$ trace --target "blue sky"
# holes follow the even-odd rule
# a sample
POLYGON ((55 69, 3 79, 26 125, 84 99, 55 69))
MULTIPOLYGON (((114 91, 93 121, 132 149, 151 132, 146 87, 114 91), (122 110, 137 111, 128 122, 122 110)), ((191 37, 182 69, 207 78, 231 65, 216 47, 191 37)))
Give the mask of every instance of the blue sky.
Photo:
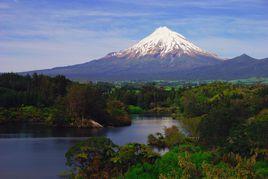
POLYGON ((228 58, 236 56, 245 53, 256 58, 261 58, 268 57, 268 0, 216 0, 151 0, 0 0, 0 72, 33 70, 80 63, 99 58, 112 51, 117 51, 128 47, 149 34, 156 28, 160 26, 166 26, 182 34, 195 44, 208 51, 216 53, 221 57, 228 58))

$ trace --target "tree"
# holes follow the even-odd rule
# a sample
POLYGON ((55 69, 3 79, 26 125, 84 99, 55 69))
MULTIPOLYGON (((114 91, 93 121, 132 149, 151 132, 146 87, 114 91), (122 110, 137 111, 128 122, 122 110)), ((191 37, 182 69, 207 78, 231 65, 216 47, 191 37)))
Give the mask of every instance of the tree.
POLYGON ((71 167, 74 174, 83 178, 107 178, 112 175, 113 170, 112 165, 111 158, 114 157, 118 148, 110 139, 103 137, 91 137, 84 141, 80 142, 69 149, 65 155, 67 160, 67 165, 71 167))
POLYGON ((72 116, 77 118, 82 119, 88 116, 89 112, 88 113, 89 103, 89 97, 87 93, 87 86, 83 85, 78 85, 78 84, 76 85, 72 85, 68 90, 67 97, 67 101, 68 109, 71 115, 72 116))
POLYGON ((113 125, 129 125, 131 124, 131 120, 128 115, 126 109, 125 105, 120 101, 112 99, 110 99, 107 101, 107 105, 106 110, 109 116, 109 123, 111 123, 113 125))
POLYGON ((178 128, 179 127, 173 126, 172 126, 168 128, 165 128, 165 140, 166 146, 168 146, 170 148, 176 145, 178 145, 182 143, 184 139, 185 138, 183 134, 181 134, 178 128))
POLYGON ((149 135, 147 141, 148 139, 148 144, 152 146, 162 148, 167 148, 165 147, 171 148, 182 143, 184 141, 185 137, 184 135, 180 133, 179 129, 175 126, 170 126, 172 127, 165 128, 164 131, 164 135, 161 133, 156 133, 155 135, 151 134, 149 135))
POLYGON ((134 143, 129 143, 119 148, 119 150, 115 156, 115 157, 112 158, 112 161, 116 164, 120 171, 124 173, 125 172, 133 165, 139 163, 154 163, 155 161, 159 156, 156 152, 154 152, 152 148, 144 144, 134 143))

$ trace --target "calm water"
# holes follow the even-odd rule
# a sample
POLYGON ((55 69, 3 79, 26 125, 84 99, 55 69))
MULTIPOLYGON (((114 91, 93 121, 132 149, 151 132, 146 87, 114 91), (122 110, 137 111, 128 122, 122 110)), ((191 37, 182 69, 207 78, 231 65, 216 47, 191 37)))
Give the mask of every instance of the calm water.
MULTIPOLYGON (((109 137, 116 144, 121 145, 132 142, 146 143, 147 137, 150 133, 162 132, 164 127, 168 127, 175 125, 181 128, 179 122, 167 117, 133 117, 133 122, 131 126, 114 128, 107 128, 98 130, 82 129, 67 129, 47 128, 39 126, 32 127, 26 126, 0 126, 0 178, 28 178, 26 179, 35 178, 59 178, 58 174, 68 169, 65 165, 65 159, 64 155, 68 149, 70 147, 79 141, 85 139, 90 136, 101 136, 103 135, 109 137)), ((185 132, 182 128, 182 132, 185 132)))

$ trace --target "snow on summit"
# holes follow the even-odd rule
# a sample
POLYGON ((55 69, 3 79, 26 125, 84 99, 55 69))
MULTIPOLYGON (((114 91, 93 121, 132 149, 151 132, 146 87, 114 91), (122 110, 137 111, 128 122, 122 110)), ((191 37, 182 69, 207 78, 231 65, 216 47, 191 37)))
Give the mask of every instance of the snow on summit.
POLYGON ((215 57, 215 55, 207 52, 203 50, 189 41, 182 35, 176 32, 175 32, 164 26, 165 27, 160 27, 158 28, 152 33, 148 36, 143 39, 136 44, 131 47, 121 51, 114 54, 115 55, 119 57, 136 58, 147 56, 159 56, 160 58, 164 58, 168 56, 179 57, 183 55, 193 56, 200 55, 211 56, 215 57))

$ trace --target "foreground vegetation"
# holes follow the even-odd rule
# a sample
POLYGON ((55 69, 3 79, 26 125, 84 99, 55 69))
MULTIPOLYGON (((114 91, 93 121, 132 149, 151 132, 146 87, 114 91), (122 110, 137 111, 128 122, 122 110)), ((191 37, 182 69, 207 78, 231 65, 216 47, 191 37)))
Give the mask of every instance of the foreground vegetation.
MULTIPOLYGON (((132 147, 142 144, 129 144, 125 146, 118 147, 111 156, 101 160, 110 165, 104 167, 100 167, 98 162, 95 162, 95 149, 90 152, 84 151, 84 149, 92 148, 86 142, 75 147, 77 152, 75 152, 71 149, 67 154, 67 158, 71 157, 76 162, 71 162, 70 166, 75 168, 71 174, 75 177, 79 177, 106 178, 110 177, 133 178, 240 178, 268 178, 268 86, 259 84, 255 85, 241 85, 226 83, 212 83, 195 87, 189 87, 178 89, 173 88, 160 93, 154 92, 158 90, 161 91, 163 87, 155 87, 147 92, 157 99, 150 106, 135 100, 139 93, 129 89, 124 91, 121 87, 120 96, 116 99, 121 99, 125 104, 129 104, 127 99, 130 99, 131 105, 138 106, 143 109, 150 110, 158 108, 170 109, 171 106, 175 111, 170 110, 175 118, 182 121, 185 127, 191 131, 191 136, 187 137, 182 135, 177 127, 166 128, 164 134, 159 133, 148 135, 148 146, 142 145, 144 147, 132 147), (170 151, 162 156, 159 156, 152 151, 152 147, 166 148, 170 148, 170 151), (84 168, 79 167, 79 161, 88 161, 84 168), (96 167, 100 170, 96 170, 93 174, 87 167, 91 169, 96 167), (108 167, 107 171, 99 169, 108 167), (152 160, 147 159, 149 156, 153 156, 152 160), (162 97, 155 97, 158 95, 162 97)), ((99 140, 95 138, 87 141, 99 140)))
MULTIPOLYGON (((170 147, 171 150, 162 156, 157 153, 149 146, 143 144, 131 143, 120 147, 112 143, 112 141, 104 137, 97 137, 90 138, 73 146, 66 154, 67 161, 67 165, 71 167, 69 177, 74 178, 134 178, 132 179, 141 178, 199 178, 203 177, 208 178, 264 178, 268 177, 268 171, 267 150, 254 150, 254 154, 246 156, 242 156, 238 153, 231 152, 227 152, 222 148, 218 147, 213 149, 200 144, 196 141, 186 138, 178 143, 177 137, 171 136, 166 136, 164 140, 173 141, 172 147, 170 147)), ((170 131, 176 127, 172 127, 170 131)))

